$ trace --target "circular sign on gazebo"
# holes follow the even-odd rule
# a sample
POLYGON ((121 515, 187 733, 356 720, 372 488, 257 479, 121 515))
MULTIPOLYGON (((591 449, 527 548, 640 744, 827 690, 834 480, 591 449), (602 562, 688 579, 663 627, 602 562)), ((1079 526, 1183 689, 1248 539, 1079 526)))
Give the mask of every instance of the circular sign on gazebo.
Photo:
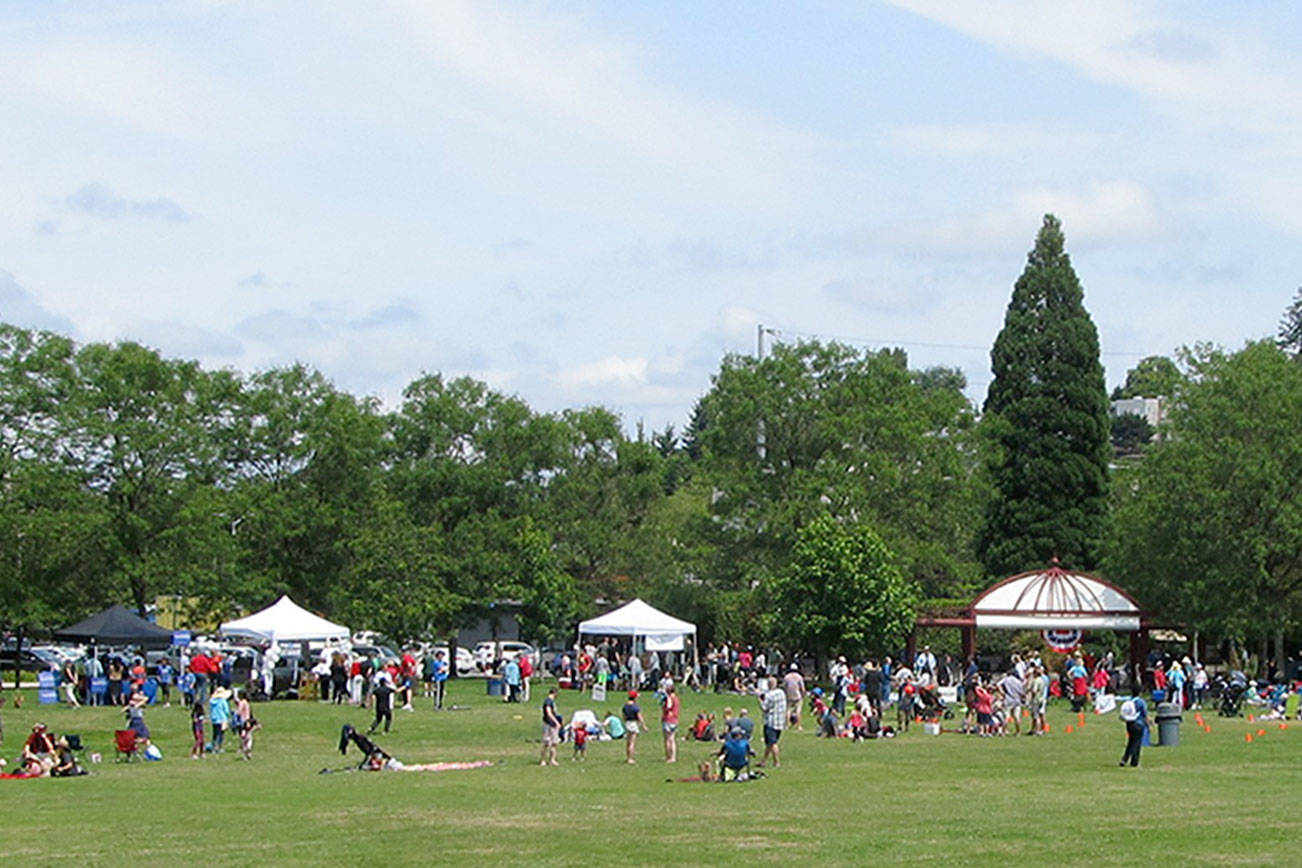
POLYGON ((1080 644, 1083 634, 1082 630, 1072 629, 1046 629, 1042 631, 1042 635, 1047 645, 1054 651, 1060 653, 1065 653, 1075 650, 1080 644))

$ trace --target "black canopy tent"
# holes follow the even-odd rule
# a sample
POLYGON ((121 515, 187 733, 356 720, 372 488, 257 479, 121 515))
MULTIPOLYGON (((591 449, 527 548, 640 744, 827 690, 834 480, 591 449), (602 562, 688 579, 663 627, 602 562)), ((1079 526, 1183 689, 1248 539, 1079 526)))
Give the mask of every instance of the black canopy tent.
POLYGON ((171 645, 172 632, 147 621, 117 604, 73 625, 54 631, 54 638, 58 640, 80 642, 108 646, 134 645, 149 648, 164 648, 171 645))

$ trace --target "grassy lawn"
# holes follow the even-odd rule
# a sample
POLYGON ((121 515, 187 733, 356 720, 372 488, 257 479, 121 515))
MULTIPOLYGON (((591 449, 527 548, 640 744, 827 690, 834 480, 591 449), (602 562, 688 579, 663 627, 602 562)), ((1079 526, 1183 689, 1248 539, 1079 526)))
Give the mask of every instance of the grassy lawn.
MULTIPOLYGON (((320 769, 345 765, 335 748, 341 724, 368 725, 367 712, 311 702, 280 702, 254 706, 262 723, 253 762, 238 760, 236 751, 191 762, 186 710, 152 708, 146 718, 167 758, 161 763, 112 764, 111 732, 122 718, 116 710, 36 707, 33 695, 20 711, 5 702, 3 755, 12 761, 33 721, 45 720, 55 732, 76 732, 107 760, 87 778, 0 782, 5 821, 0 828, 0 851, 13 866, 81 862, 105 865, 202 864, 528 864, 533 865, 693 863, 914 864, 1083 864, 1278 863, 1292 861, 1302 829, 1295 795, 1302 790, 1302 723, 1289 727, 1210 718, 1211 735, 1186 722, 1179 749, 1145 749, 1141 769, 1119 769, 1124 729, 1114 716, 1089 720, 1083 731, 1064 733, 1074 718, 1062 707, 1050 710, 1053 734, 1042 738, 927 737, 917 730, 894 740, 858 744, 817 740, 809 729, 783 736, 783 767, 747 785, 666 783, 666 778, 688 776, 710 747, 685 744, 676 767, 665 765, 658 733, 642 736, 637 767, 622 763, 622 743, 592 743, 586 763, 571 763, 569 745, 561 745, 561 768, 538 767, 539 693, 528 706, 508 706, 485 696, 482 681, 455 683, 450 698, 470 709, 434 714, 425 699, 416 713, 395 712, 395 731, 378 743, 406 762, 489 759, 499 765, 471 772, 318 774, 320 769), (1245 745, 1243 734, 1265 726, 1268 734, 1245 745)), ((698 712, 756 700, 689 694, 682 703, 685 720, 698 712)), ((562 693, 561 712, 594 705, 576 694, 562 693)))

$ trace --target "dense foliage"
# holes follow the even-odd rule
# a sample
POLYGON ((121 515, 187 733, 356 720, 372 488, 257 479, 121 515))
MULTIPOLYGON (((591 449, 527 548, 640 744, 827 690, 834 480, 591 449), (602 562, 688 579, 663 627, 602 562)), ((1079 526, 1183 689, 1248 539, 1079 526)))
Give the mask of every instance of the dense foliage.
POLYGON ((53 627, 115 601, 143 610, 164 598, 201 623, 265 604, 284 592, 323 614, 400 639, 446 636, 511 601, 529 639, 568 638, 577 618, 638 595, 698 624, 702 640, 776 641, 814 654, 879 652, 902 642, 916 605, 959 607, 990 580, 1060 559, 1073 568, 1096 569, 1133 591, 1155 620, 1223 638, 1282 642, 1302 618, 1302 402, 1298 299, 1286 311, 1277 340, 1253 343, 1234 353, 1208 346, 1139 361, 1115 396, 1162 396, 1170 418, 1155 431, 1138 416, 1109 417, 1096 337, 1056 219, 1048 215, 1016 286, 991 357, 995 375, 980 422, 966 397, 962 372, 944 368, 911 371, 904 353, 813 342, 777 345, 766 359, 728 355, 680 431, 628 432, 616 414, 596 406, 545 414, 474 379, 421 375, 392 410, 338 389, 303 364, 257 372, 210 371, 132 343, 78 345, 64 336, 0 325, 0 629, 53 627))
POLYGON ((991 353, 994 376, 985 404, 985 420, 991 443, 989 466, 996 495, 990 500, 979 545, 980 558, 991 576, 1001 576, 1041 567, 1057 556, 1068 567, 1090 570, 1098 564, 1107 531, 1107 472, 1112 454, 1108 403, 1096 329, 1083 304, 1083 292, 1065 249, 1065 240, 1057 219, 1047 214, 1022 274, 1016 283, 1003 326, 991 353))

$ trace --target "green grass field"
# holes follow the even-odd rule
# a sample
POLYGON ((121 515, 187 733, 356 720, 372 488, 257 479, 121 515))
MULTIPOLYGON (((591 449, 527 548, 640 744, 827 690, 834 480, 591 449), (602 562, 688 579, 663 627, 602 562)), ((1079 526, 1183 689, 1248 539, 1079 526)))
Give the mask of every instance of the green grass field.
MULTIPOLYGON (((1292 863, 1301 837, 1302 727, 1209 718, 1210 735, 1186 721, 1181 747, 1145 749, 1141 769, 1118 768, 1124 729, 1114 716, 1089 719, 1084 731, 1065 733, 1074 718, 1064 707, 1051 710, 1052 734, 1041 738, 926 737, 918 730, 893 740, 857 744, 819 740, 808 730, 783 736, 784 765, 763 780, 744 784, 667 783, 665 778, 687 776, 711 748, 694 742, 682 746, 677 766, 664 764, 656 714, 647 715, 655 735, 643 735, 637 767, 622 763, 622 743, 593 743, 585 763, 574 763, 562 744, 560 768, 539 768, 539 692, 527 707, 486 698, 482 681, 455 683, 451 699, 470 709, 434 714, 425 699, 415 713, 396 711, 394 732, 379 743, 405 762, 488 759, 499 763, 489 769, 435 773, 317 773, 345 765, 335 748, 342 723, 369 724, 367 712, 311 702, 280 702, 254 706, 262 725, 252 763, 237 759, 237 751, 192 762, 186 710, 153 708, 146 717, 167 757, 160 763, 113 764, 111 734, 122 715, 113 709, 77 709, 5 704, 3 754, 12 762, 33 722, 44 719, 56 732, 76 732, 106 759, 88 778, 0 782, 0 850, 8 864, 194 865, 597 864, 1040 864, 1051 861, 1090 865, 1292 863), (1261 727, 1268 732, 1249 746, 1242 736, 1261 727)), ((755 710, 754 698, 687 695, 683 717, 746 702, 755 710)), ((561 694, 563 714, 594 704, 575 693, 561 694)))

